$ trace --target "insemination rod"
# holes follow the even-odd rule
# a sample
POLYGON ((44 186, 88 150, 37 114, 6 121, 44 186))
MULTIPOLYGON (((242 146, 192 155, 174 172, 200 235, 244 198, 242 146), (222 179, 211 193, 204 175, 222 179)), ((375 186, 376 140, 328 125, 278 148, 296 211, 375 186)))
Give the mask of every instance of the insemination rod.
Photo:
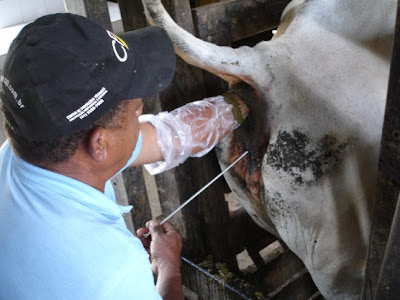
MULTIPOLYGON (((246 151, 240 156, 231 164, 224 170, 215 177, 208 183, 183 203, 165 218, 160 222, 160 225, 164 224, 167 221, 195 198, 212 184, 222 176, 246 155, 247 155, 248 151, 246 151)), ((147 233, 142 236, 142 239, 147 238, 150 234, 150 232, 147 233)))

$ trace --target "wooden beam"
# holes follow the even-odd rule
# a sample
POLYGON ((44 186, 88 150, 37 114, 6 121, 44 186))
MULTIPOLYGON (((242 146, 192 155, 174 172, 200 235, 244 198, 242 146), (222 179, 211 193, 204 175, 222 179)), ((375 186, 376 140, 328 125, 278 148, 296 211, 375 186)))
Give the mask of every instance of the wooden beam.
MULTIPOLYGON (((141 167, 133 167, 125 170, 122 174, 122 181, 124 185, 124 189, 120 188, 120 190, 125 190, 126 198, 125 202, 133 206, 133 209, 130 216, 135 229, 145 226, 145 223, 153 217, 151 212, 145 180, 143 175, 143 171, 141 167)), ((146 26, 144 15, 140 13, 135 13, 141 11, 141 1, 118 1, 121 12, 124 30, 129 31, 136 29, 141 28, 146 26)), ((158 100, 157 96, 144 99, 145 104, 150 105, 148 104, 158 100)))
POLYGON ((392 225, 386 248, 384 259, 382 265, 379 276, 374 299, 395 299, 399 297, 400 293, 399 279, 400 277, 400 199, 398 199, 397 204, 396 211, 394 216, 392 225))
POLYGON ((152 218, 150 207, 148 199, 146 187, 141 167, 131 167, 123 171, 122 175, 128 200, 128 204, 133 206, 132 212, 131 212, 133 224, 136 229, 144 227, 146 222, 152 218))
MULTIPOLYGON (((211 253, 219 259, 233 260, 233 255, 228 247, 228 238, 223 229, 228 227, 229 215, 223 192, 222 180, 216 182, 201 194, 192 203, 183 209, 182 213, 185 221, 187 233, 183 250, 183 254, 190 257, 200 257, 211 253)), ((168 111, 192 101, 202 99, 206 97, 202 70, 188 64, 178 57, 177 61, 175 77, 169 88, 161 96, 161 106, 168 111)), ((208 183, 220 170, 219 166, 214 153, 211 153, 205 157, 187 160, 184 164, 174 169, 179 196, 179 201, 183 203, 202 187, 208 183)), ((163 3, 169 13, 178 25, 193 34, 195 33, 189 1, 185 0, 164 0, 163 3)))
MULTIPOLYGON (((159 205, 161 208, 161 213, 166 216, 177 208, 181 203, 174 171, 170 170, 158 175, 154 176, 155 178, 156 188, 158 196, 159 205)), ((155 95, 150 97, 146 97, 144 100, 144 113, 149 113, 156 114, 162 111, 160 99, 164 95, 155 95)), ((170 221, 173 225, 177 227, 185 240, 187 236, 187 231, 186 223, 183 217, 182 213, 177 213, 170 221)), ((159 216, 153 216, 154 219, 159 216)))
MULTIPOLYGON (((396 242, 392 245, 388 242, 390 230, 398 232, 394 225, 400 225, 395 222, 394 214, 398 205, 398 201, 400 188, 400 75, 400 2, 398 7, 396 27, 389 82, 385 116, 381 143, 380 156, 378 168, 377 188, 376 192, 372 218, 370 241, 368 252, 368 258, 363 290, 363 299, 373 299, 377 289, 382 291, 382 287, 377 286, 378 282, 379 276, 386 278, 382 283, 386 285, 391 279, 393 286, 383 286, 389 291, 398 291, 398 277, 390 277, 396 274, 385 273, 385 268, 382 267, 385 252, 390 253, 390 257, 394 260, 389 263, 394 263, 398 265, 400 260, 400 255, 399 251, 393 252, 391 248, 396 242)), ((391 299, 383 297, 378 299, 391 299)))
POLYGON ((88 18, 109 30, 112 31, 112 27, 108 9, 107 2, 106 0, 64 0, 65 5, 68 12, 84 16, 88 18))
MULTIPOLYGON (((127 190, 126 192, 126 187, 122 173, 118 174, 112 178, 111 182, 112 182, 115 193, 117 204, 125 206, 130 205, 127 190)), ((132 212, 132 211, 128 213, 123 215, 126 225, 130 232, 131 232, 135 235, 135 227, 133 223, 132 212)))
POLYGON ((230 0, 199 7, 192 10, 194 20, 198 30, 197 35, 200 38, 212 42, 215 40, 220 40, 219 36, 224 36, 226 32, 230 32, 232 43, 268 30, 275 29, 279 24, 282 12, 290 0, 230 0))
POLYGON ((147 23, 145 18, 143 6, 140 0, 131 1, 125 0, 117 0, 118 4, 119 4, 122 21, 124 29, 127 32, 146 27, 147 23))

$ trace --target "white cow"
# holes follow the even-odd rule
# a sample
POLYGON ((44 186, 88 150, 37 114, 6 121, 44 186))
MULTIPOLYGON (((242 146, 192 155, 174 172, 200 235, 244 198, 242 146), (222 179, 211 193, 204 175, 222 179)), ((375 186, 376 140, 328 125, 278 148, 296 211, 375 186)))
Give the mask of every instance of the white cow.
POLYGON ((371 205, 374 197, 376 173, 389 72, 395 20, 396 0, 296 0, 291 2, 284 11, 281 24, 273 40, 259 43, 254 48, 242 47, 236 49, 221 47, 197 39, 176 25, 166 12, 159 0, 143 0, 146 13, 151 22, 165 28, 175 44, 177 53, 190 63, 216 74, 231 84, 244 81, 256 88, 262 95, 262 101, 243 126, 220 145, 219 160, 224 168, 247 148, 251 154, 226 177, 228 182, 242 204, 258 224, 282 239, 295 254, 302 259, 323 296, 330 299, 346 299, 359 298, 365 267, 370 225, 371 205))

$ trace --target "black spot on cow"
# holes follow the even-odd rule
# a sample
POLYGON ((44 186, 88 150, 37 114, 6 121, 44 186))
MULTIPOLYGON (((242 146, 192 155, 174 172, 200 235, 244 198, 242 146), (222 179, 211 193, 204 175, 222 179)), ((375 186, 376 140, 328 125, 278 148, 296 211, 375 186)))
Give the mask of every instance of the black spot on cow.
POLYGON ((287 205, 287 203, 279 192, 272 192, 267 191, 266 193, 266 197, 267 201, 265 201, 265 204, 268 209, 268 213, 271 218, 276 219, 281 217, 286 218, 290 213, 290 211, 287 205))
POLYGON ((269 144, 267 154, 267 164, 276 170, 283 171, 291 176, 297 185, 311 184, 318 181, 325 176, 331 173, 335 168, 341 164, 344 154, 349 150, 351 143, 349 139, 343 142, 333 135, 326 135, 320 139, 310 139, 307 134, 299 130, 294 130, 293 132, 279 131, 276 141, 269 144))

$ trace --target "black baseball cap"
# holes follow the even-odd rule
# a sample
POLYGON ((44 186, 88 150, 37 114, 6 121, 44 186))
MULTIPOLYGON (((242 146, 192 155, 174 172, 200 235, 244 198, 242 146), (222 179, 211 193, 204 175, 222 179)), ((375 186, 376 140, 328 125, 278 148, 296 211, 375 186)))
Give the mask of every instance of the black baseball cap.
POLYGON ((69 13, 44 16, 23 28, 11 45, 8 52, 1 77, 1 98, 6 108, 13 116, 24 136, 29 140, 44 141, 79 131, 88 127, 100 118, 120 101, 143 97, 158 93, 167 87, 172 79, 175 69, 175 53, 171 42, 164 30, 155 26, 125 33, 118 36, 105 29, 87 18, 69 13))

